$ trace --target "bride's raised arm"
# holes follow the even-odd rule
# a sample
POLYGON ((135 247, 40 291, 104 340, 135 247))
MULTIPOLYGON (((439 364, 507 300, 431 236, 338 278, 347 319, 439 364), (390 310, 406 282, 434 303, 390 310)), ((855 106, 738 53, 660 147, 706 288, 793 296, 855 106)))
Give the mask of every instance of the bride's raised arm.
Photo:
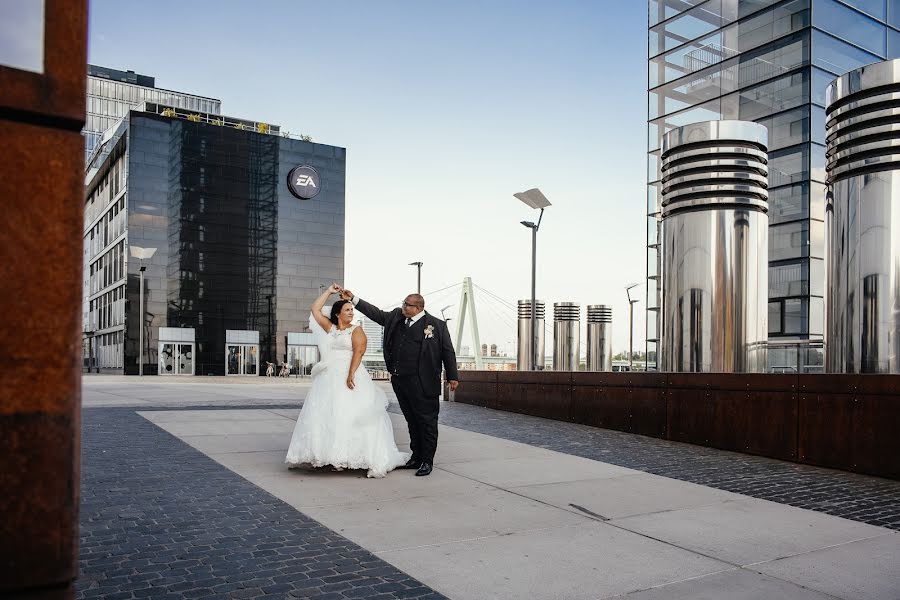
POLYGON ((333 325, 329 318, 322 314, 322 308, 324 307, 325 303, 332 294, 338 293, 339 288, 333 283, 315 300, 310 309, 312 316, 322 329, 327 333, 333 325))

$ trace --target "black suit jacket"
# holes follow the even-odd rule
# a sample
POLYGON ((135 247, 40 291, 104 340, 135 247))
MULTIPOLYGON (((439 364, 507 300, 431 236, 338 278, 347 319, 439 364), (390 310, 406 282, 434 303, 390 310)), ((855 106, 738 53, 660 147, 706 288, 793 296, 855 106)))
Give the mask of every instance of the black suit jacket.
MULTIPOLYGON (((442 367, 446 372, 448 380, 458 380, 458 375, 456 357, 449 331, 445 322, 425 312, 423 318, 425 327, 432 326, 433 336, 423 340, 419 361, 419 375, 423 391, 428 396, 438 396, 440 392, 440 378, 442 367)), ((391 356, 393 341, 399 327, 405 327, 405 318, 400 307, 390 311, 384 311, 360 299, 355 308, 368 317, 385 328, 383 348, 387 370, 393 372, 396 358, 391 356)))

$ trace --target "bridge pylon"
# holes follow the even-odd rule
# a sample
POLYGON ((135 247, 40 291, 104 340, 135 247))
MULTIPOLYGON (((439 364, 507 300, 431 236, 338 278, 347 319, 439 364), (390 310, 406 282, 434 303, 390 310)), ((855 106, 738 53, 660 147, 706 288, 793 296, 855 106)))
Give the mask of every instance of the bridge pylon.
POLYGON ((466 320, 466 315, 467 311, 471 313, 471 322, 470 327, 473 340, 475 365, 477 370, 483 370, 483 364, 477 319, 474 291, 474 287, 470 277, 465 277, 463 281, 460 298, 455 347, 457 352, 461 352, 462 337, 466 320))

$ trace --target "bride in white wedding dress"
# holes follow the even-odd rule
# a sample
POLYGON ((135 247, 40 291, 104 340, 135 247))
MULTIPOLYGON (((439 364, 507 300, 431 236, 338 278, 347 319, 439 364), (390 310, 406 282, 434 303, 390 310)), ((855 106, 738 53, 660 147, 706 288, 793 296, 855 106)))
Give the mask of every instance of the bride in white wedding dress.
POLYGON ((386 473, 406 463, 411 455, 399 451, 393 437, 393 427, 386 409, 388 402, 384 392, 375 385, 361 361, 366 348, 367 339, 362 329, 353 323, 353 303, 340 299, 330 309, 330 319, 321 312, 329 296, 339 292, 334 283, 311 306, 310 325, 322 359, 312 368, 312 383, 295 426, 285 461, 290 466, 310 465, 316 467, 330 465, 337 469, 367 469, 367 477, 384 477, 386 473))

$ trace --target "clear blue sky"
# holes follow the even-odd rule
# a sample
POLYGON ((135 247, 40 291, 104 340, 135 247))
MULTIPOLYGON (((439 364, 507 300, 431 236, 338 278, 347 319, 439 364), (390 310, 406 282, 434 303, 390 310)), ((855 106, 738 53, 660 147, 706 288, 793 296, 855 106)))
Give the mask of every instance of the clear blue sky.
MULTIPOLYGON (((545 214, 538 241, 538 297, 550 302, 561 301, 614 305, 614 350, 628 349, 628 316, 624 285, 645 279, 647 5, 643 0, 471 1, 278 1, 236 2, 91 0, 89 62, 154 76, 158 86, 222 99, 224 114, 263 120, 348 149, 346 271, 345 286, 385 307, 415 288, 415 269, 406 263, 423 260, 423 291, 437 290, 471 276, 476 284, 512 301, 530 296, 530 232, 518 223, 538 216, 511 196, 515 192, 539 186, 553 204, 545 214)), ((515 339, 511 314, 496 315, 478 298, 482 342, 503 344, 515 339)), ((635 349, 644 347, 643 285, 635 314, 635 349)), ((459 300, 438 295, 429 299, 432 311, 459 300)))

